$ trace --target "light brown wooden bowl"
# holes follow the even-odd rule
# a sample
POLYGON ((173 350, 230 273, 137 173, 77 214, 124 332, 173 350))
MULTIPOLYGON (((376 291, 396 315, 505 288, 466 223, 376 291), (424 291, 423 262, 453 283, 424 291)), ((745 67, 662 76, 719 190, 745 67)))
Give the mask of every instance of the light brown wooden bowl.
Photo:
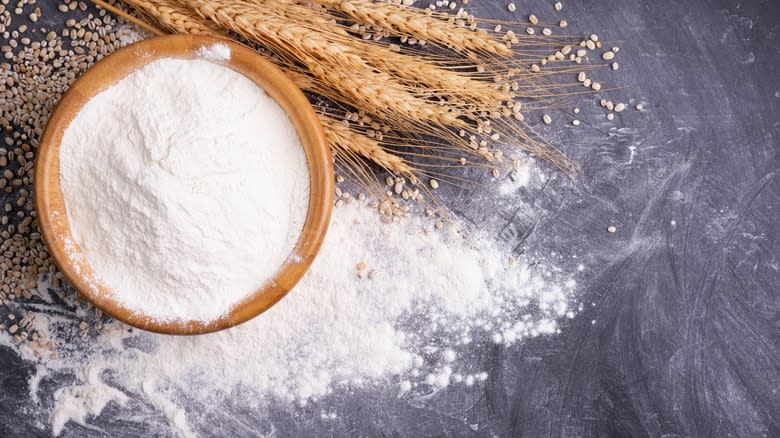
POLYGON ((94 65, 69 88, 52 114, 39 145, 34 180, 34 197, 41 232, 55 263, 70 282, 82 295, 107 314, 128 324, 146 330, 169 334, 201 334, 225 329, 249 320, 271 307, 293 288, 308 268, 319 250, 327 230, 333 203, 334 189, 332 160, 318 116, 300 89, 280 70, 253 50, 227 40, 209 37, 185 35, 174 35, 147 39, 119 50, 94 65), (310 198, 306 220, 299 240, 293 251, 296 260, 289 259, 262 288, 236 305, 230 313, 214 321, 206 323, 194 320, 161 321, 130 310, 112 299, 112 293, 100 283, 93 290, 86 279, 95 275, 85 257, 73 257, 66 254, 65 245, 75 243, 71 236, 59 175, 59 151, 63 133, 84 104, 93 97, 137 69, 153 61, 164 58, 195 59, 197 50, 215 43, 227 44, 231 50, 231 60, 217 62, 243 74, 264 89, 286 112, 296 129, 306 154, 310 175, 310 198))

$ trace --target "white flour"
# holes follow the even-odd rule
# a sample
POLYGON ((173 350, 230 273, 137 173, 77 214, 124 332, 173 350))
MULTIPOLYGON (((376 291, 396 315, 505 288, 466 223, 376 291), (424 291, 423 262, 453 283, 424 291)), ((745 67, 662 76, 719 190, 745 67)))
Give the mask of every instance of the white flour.
POLYGON ((210 46, 203 46, 198 49, 197 54, 199 57, 204 58, 209 60, 220 61, 229 60, 231 57, 231 53, 230 48, 225 44, 221 43, 217 43, 210 46))
POLYGON ((477 385, 488 377, 483 368, 468 357, 484 343, 511 344, 529 338, 557 333, 559 319, 573 316, 572 301, 574 282, 570 276, 543 264, 531 269, 527 260, 511 265, 507 253, 485 236, 464 236, 436 231, 424 234, 423 227, 433 228, 416 218, 400 224, 382 224, 374 210, 353 204, 334 210, 332 225, 318 258, 297 288, 274 307, 254 320, 224 332, 194 337, 163 336, 139 331, 129 332, 124 324, 112 323, 92 342, 93 350, 86 358, 77 350, 58 363, 47 361, 42 370, 58 368, 86 376, 79 385, 62 389, 57 394, 51 426, 59 433, 66 417, 81 423, 114 396, 119 403, 125 402, 104 379, 89 379, 105 369, 119 386, 145 399, 167 416, 170 426, 185 436, 207 425, 199 423, 201 414, 185 412, 189 404, 174 394, 178 392, 213 406, 228 394, 253 407, 274 401, 303 403, 353 386, 387 386, 401 397, 421 397, 451 385, 477 385))
MULTIPOLYGON (((63 136, 60 157, 61 182, 72 234, 95 271, 97 279, 114 292, 116 299, 129 308, 160 320, 187 319, 210 321, 229 311, 234 304, 263 285, 285 261, 296 244, 307 212, 309 179, 305 156, 294 128, 282 109, 254 83, 237 72, 205 60, 159 60, 135 71, 85 104, 63 136)), ((202 50, 207 57, 225 59, 230 56, 228 47, 213 46, 202 50)))

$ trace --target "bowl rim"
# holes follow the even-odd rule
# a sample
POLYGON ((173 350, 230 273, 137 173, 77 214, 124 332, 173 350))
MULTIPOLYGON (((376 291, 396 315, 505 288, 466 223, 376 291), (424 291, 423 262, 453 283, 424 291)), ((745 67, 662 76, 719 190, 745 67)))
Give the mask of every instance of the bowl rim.
POLYGON ((334 178, 333 161, 319 117, 305 95, 280 69, 254 50, 224 38, 194 35, 169 35, 145 39, 117 50, 91 67, 69 87, 53 111, 37 148, 33 188, 36 213, 42 237, 55 264, 80 294, 105 313, 132 326, 157 333, 182 335, 209 333, 229 328, 253 318, 273 306, 293 288, 312 263, 323 241, 329 225, 334 196, 334 178), (298 241, 290 256, 261 288, 241 300, 227 313, 212 321, 182 320, 158 320, 131 310, 112 299, 110 290, 97 280, 92 269, 71 234, 59 179, 59 150, 63 134, 81 108, 88 100, 134 71, 154 61, 165 58, 184 59, 201 59, 228 67, 242 74, 257 84, 282 107, 295 127, 306 155, 310 177, 310 195, 306 219, 298 241), (216 44, 225 44, 230 48, 231 58, 222 60, 198 56, 197 50, 216 44))

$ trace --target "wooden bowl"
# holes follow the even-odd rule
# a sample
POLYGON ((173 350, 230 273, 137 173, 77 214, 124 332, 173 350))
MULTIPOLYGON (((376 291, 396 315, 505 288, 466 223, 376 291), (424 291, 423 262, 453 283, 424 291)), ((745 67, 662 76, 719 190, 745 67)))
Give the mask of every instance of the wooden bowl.
POLYGON ((203 36, 174 35, 147 39, 119 50, 97 63, 75 82, 61 99, 51 117, 39 144, 34 181, 34 198, 41 232, 54 261, 71 284, 85 297, 107 314, 130 325, 146 330, 169 334, 199 334, 222 330, 249 320, 272 306, 291 290, 307 270, 320 248, 328 227, 333 203, 334 184, 332 160, 318 116, 300 89, 279 69, 253 50, 227 40, 203 36), (209 60, 237 71, 256 83, 284 109, 298 133, 307 158, 310 175, 310 197, 305 224, 292 256, 262 288, 238 303, 230 313, 208 323, 195 320, 160 321, 124 307, 112 298, 112 293, 98 281, 97 287, 91 287, 87 279, 94 278, 94 272, 71 235, 59 178, 59 152, 63 133, 86 102, 136 69, 161 58, 196 59, 198 49, 217 43, 226 44, 231 50, 231 59, 223 61, 209 60), (71 252, 75 251, 76 257, 66 254, 66 244, 71 252))

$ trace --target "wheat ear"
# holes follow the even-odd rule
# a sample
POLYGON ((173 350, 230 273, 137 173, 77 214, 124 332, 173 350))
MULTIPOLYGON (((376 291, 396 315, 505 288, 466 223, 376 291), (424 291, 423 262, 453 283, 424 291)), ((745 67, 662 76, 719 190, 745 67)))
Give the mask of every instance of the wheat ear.
POLYGON ((389 152, 381 146, 379 142, 364 135, 357 133, 351 129, 348 122, 337 120, 329 116, 321 116, 322 123, 327 137, 331 145, 362 157, 369 160, 385 170, 394 174, 411 177, 415 174, 415 170, 402 158, 389 152))
POLYGON ((316 2, 342 13, 358 22, 387 29, 393 34, 401 36, 405 35, 444 46, 459 52, 482 52, 507 57, 512 56, 512 50, 503 42, 496 39, 485 32, 462 27, 450 20, 437 18, 435 13, 430 13, 424 10, 386 3, 375 3, 370 0, 315 0, 316 2))

